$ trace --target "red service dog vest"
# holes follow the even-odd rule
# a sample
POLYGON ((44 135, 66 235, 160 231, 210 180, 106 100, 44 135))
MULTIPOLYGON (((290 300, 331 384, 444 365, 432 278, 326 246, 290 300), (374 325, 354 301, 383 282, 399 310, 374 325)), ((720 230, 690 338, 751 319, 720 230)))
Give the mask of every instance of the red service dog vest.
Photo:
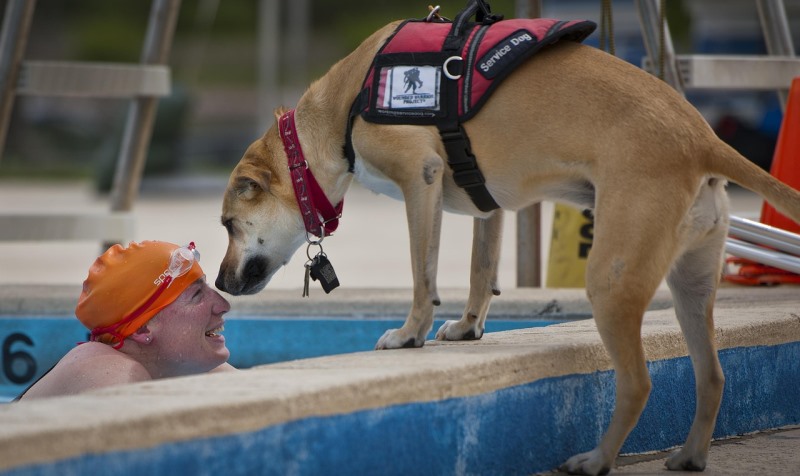
POLYGON ((542 48, 563 39, 582 42, 595 28, 595 24, 588 21, 560 21, 552 19, 512 19, 495 22, 489 25, 470 24, 465 32, 464 43, 459 51, 443 49, 453 26, 448 22, 429 22, 422 20, 409 20, 402 23, 379 51, 363 84, 367 101, 360 113, 369 122, 400 124, 435 124, 439 119, 453 113, 461 123, 474 116, 500 83, 506 77, 520 64, 542 48), (448 104, 447 97, 450 89, 457 90, 457 104, 448 104))
POLYGON ((553 19, 521 19, 503 20, 490 14, 484 2, 476 1, 467 6, 454 20, 408 20, 400 24, 378 52, 363 83, 361 92, 352 105, 346 138, 345 153, 353 166, 354 155, 350 135, 353 117, 359 115, 368 122, 394 124, 437 125, 448 154, 448 162, 453 170, 456 183, 467 191, 478 208, 484 212, 498 208, 485 186, 485 181, 472 154, 468 138, 461 124, 474 116, 502 81, 520 64, 538 51, 563 39, 580 42, 594 31, 596 24, 589 21, 561 21, 553 19), (475 13, 477 22, 468 21, 475 13))

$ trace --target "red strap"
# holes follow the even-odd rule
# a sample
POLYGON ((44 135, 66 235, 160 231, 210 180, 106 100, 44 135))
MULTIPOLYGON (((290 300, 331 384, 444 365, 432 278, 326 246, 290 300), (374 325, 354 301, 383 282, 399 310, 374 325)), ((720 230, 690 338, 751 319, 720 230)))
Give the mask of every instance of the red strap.
POLYGON ((124 339, 118 329, 124 325, 134 320, 148 310, 151 306, 169 286, 172 280, 172 276, 167 276, 159 286, 153 295, 143 304, 130 314, 121 320, 108 326, 102 327, 97 327, 91 330, 90 341, 96 341, 102 334, 109 334, 119 341, 112 348, 119 350, 124 345, 124 339))
POLYGON ((294 118, 294 110, 289 110, 279 118, 279 132, 288 160, 288 164, 297 202, 303 218, 307 232, 319 237, 329 236, 337 229, 343 206, 343 200, 334 207, 328 199, 311 172, 303 154, 297 135, 297 131, 294 118))

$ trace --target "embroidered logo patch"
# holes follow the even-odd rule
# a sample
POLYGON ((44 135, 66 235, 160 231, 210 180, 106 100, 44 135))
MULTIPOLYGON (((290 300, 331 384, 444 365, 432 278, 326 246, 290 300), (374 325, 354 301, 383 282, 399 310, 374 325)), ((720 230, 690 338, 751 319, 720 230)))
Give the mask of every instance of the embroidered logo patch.
POLYGON ((405 66, 399 65, 381 68, 377 105, 383 109, 423 109, 439 111, 440 106, 440 93, 439 86, 441 71, 441 66, 405 66))
POLYGON ((479 59, 478 64, 478 68, 482 75, 488 79, 492 79, 501 72, 505 70, 507 66, 523 54, 527 50, 537 44, 536 38, 526 30, 522 29, 516 31, 497 44, 479 59))

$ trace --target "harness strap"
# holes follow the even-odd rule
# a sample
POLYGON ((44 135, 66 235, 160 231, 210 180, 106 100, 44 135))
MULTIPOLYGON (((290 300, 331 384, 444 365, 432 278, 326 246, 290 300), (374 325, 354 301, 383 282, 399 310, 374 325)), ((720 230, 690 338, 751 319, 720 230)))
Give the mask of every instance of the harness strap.
MULTIPOLYGON (((454 183, 466 191, 477 208, 485 213, 500 208, 485 185, 485 178, 478 167, 477 160, 471 149, 469 138, 459 119, 459 90, 458 79, 463 74, 469 74, 464 59, 445 65, 450 76, 445 75, 449 87, 442 87, 442 106, 446 114, 435 122, 447 154, 447 161, 453 172, 454 183)), ((460 57, 474 26, 469 20, 474 15, 477 22, 487 26, 503 19, 502 15, 492 14, 488 4, 482 0, 470 0, 467 5, 455 18, 448 34, 443 43, 441 52, 452 57, 460 57)), ((353 120, 369 107, 370 93, 369 88, 364 88, 353 102, 347 120, 343 152, 349 163, 349 171, 354 173, 355 153, 352 142, 352 134, 353 120)))
POLYGON ((355 118, 367 107, 369 96, 369 89, 361 89, 361 91, 354 101, 351 107, 346 125, 345 142, 343 147, 344 151, 344 154, 348 161, 348 172, 354 173, 355 161, 355 154, 352 142, 352 129, 355 118))
POLYGON ((495 210, 500 207, 493 198, 485 185, 485 178, 478 167, 476 158, 472 152, 470 142, 466 132, 460 124, 456 130, 450 131, 439 130, 448 158, 448 163, 452 170, 455 183, 466 191, 478 209, 484 212, 495 210))
MULTIPOLYGON (((476 207, 485 212, 500 208, 485 186, 485 178, 478 167, 476 158, 472 152, 468 135, 453 114, 450 121, 443 121, 437 125, 447 156, 448 164, 453 171, 453 178, 457 186, 463 188, 469 195, 476 207)), ((352 142, 352 131, 353 121, 367 105, 369 90, 364 89, 353 103, 347 121, 344 148, 344 154, 349 164, 349 172, 354 172, 355 154, 352 142)))
MULTIPOLYGON (((476 156, 472 153, 469 137, 458 119, 458 112, 459 90, 457 81, 448 77, 444 81, 452 81, 450 87, 444 89, 446 93, 444 98, 447 115, 436 123, 447 154, 448 165, 452 168, 454 183, 465 190, 479 210, 486 212, 500 208, 485 185, 485 179, 478 166, 476 156)), ((485 24, 493 23, 503 17, 491 15, 488 6, 481 0, 474 0, 457 15, 443 46, 443 52, 448 52, 456 55, 461 53, 470 34, 466 33, 469 18, 476 14, 476 20, 485 24)), ((465 60, 461 60, 462 71, 467 69, 462 67, 465 60)))

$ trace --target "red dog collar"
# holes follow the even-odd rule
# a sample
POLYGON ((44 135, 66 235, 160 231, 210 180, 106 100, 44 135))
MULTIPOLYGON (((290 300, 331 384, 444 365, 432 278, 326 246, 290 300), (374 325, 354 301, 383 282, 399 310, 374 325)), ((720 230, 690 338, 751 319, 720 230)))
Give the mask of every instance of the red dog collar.
POLYGON ((295 110, 289 110, 279 118, 279 132, 288 160, 288 166, 295 192, 295 196, 303 218, 307 232, 321 238, 329 236, 337 229, 343 206, 343 200, 334 207, 328 199, 311 172, 306 161, 298 139, 294 116, 295 110))

